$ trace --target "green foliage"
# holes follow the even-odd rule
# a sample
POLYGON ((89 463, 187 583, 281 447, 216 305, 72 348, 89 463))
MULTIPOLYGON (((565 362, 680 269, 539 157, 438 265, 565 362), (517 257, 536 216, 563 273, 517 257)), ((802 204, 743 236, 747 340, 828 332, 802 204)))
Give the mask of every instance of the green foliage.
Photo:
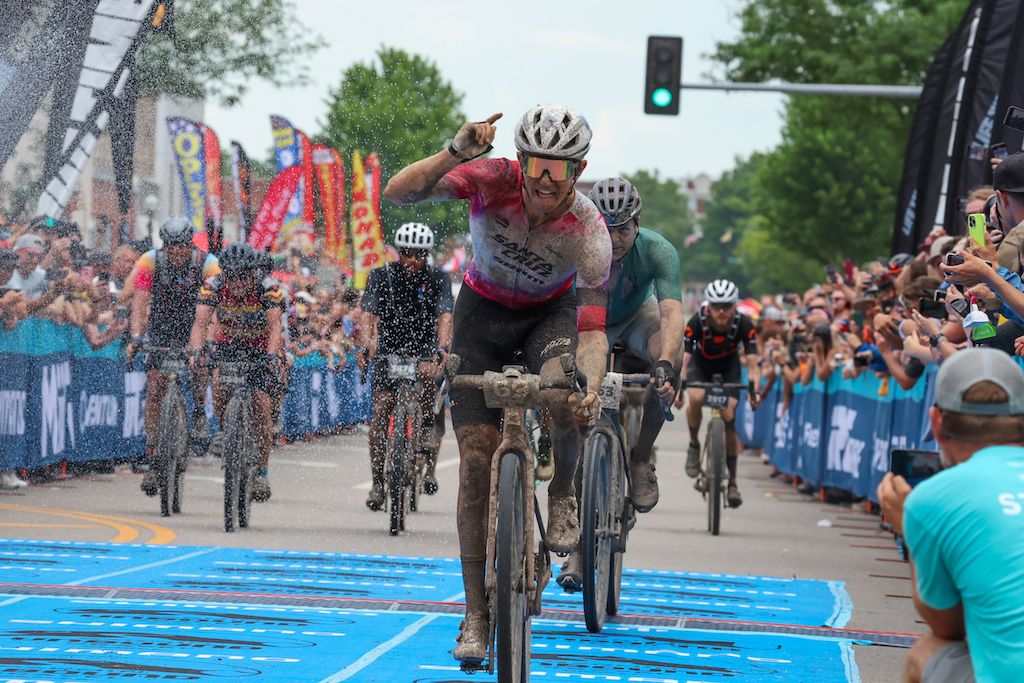
MULTIPOLYGON (((443 77, 435 63, 423 57, 394 48, 382 47, 376 52, 379 62, 354 64, 345 71, 339 85, 330 92, 326 125, 316 140, 337 148, 348 163, 354 150, 359 149, 364 154, 377 152, 382 169, 382 183, 407 165, 442 150, 446 141, 453 136, 466 119, 461 110, 463 96, 443 77)), ((463 233, 468 227, 468 206, 466 202, 450 202, 401 206, 384 201, 381 206, 384 235, 389 237, 400 224, 410 221, 424 222, 443 234, 463 233)))
MULTIPOLYGON (((914 106, 905 100, 870 97, 832 97, 804 95, 788 99, 782 144, 763 158, 751 158, 752 175, 737 179, 739 168, 717 185, 704 232, 735 230, 736 255, 744 262, 738 278, 747 277, 755 292, 782 286, 794 290, 820 279, 826 262, 838 263, 845 255, 862 261, 887 252, 892 230, 899 179, 914 106), (729 202, 749 205, 746 218, 726 208, 729 202), (730 182, 740 180, 746 190, 730 198, 730 182)), ((713 56, 727 80, 844 83, 919 84, 938 47, 955 26, 966 7, 966 0, 892 0, 886 3, 866 3, 861 0, 748 0, 738 12, 742 33, 734 43, 719 43, 713 56)))
MULTIPOLYGON (((689 210, 687 198, 680 194, 678 183, 669 179, 662 179, 656 170, 638 170, 633 173, 623 174, 637 189, 643 201, 643 208, 640 220, 642 226, 661 234, 675 246, 682 256, 684 252, 682 245, 685 238, 693 229, 693 217, 689 210)), ((684 279, 687 275, 684 263, 684 279)))
POLYGON ((173 32, 149 35, 137 57, 136 70, 141 94, 148 95, 160 93, 197 99, 216 98, 225 106, 236 106, 248 88, 247 83, 252 79, 262 79, 279 86, 293 86, 308 83, 308 78, 301 60, 321 46, 323 41, 297 20, 293 3, 288 0, 178 0, 175 4, 173 32))

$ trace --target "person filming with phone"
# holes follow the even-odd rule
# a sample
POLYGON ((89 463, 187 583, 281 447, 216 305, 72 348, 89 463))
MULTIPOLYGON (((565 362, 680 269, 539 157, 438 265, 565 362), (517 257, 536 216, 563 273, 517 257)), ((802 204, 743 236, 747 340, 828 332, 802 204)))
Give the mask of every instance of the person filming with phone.
POLYGON ((915 608, 931 630, 910 649, 903 679, 910 682, 1018 681, 1024 668, 1024 526, 1024 384, 1024 371, 1006 354, 995 349, 977 348, 958 352, 942 365, 936 379, 935 403, 929 415, 944 469, 912 488, 902 476, 887 474, 876 491, 885 518, 904 539, 909 550, 915 608))

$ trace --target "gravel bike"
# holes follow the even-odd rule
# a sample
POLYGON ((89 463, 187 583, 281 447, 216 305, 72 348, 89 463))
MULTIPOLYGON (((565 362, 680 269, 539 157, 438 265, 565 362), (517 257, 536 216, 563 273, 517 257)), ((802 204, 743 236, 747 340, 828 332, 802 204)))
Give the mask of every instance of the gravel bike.
POLYGON ((421 428, 423 419, 420 401, 423 389, 417 368, 420 358, 392 355, 387 357, 387 375, 396 387, 394 412, 389 420, 387 432, 385 471, 386 497, 389 514, 389 533, 393 536, 404 530, 406 513, 417 511, 423 484, 423 463, 419 459, 421 428))
POLYGON ((256 436, 258 428, 253 414, 254 391, 249 381, 253 371, 264 368, 264 363, 220 360, 215 362, 220 389, 229 395, 225 410, 223 427, 224 435, 223 463, 224 469, 224 523, 226 532, 234 532, 236 528, 247 528, 250 524, 254 485, 260 457, 256 436))
POLYGON ((492 458, 491 467, 485 585, 488 598, 489 626, 487 659, 480 662, 463 661, 462 668, 465 672, 497 671, 499 683, 515 683, 529 680, 531 617, 540 613, 542 593, 551 576, 551 557, 544 544, 544 526, 539 503, 534 495, 536 456, 526 428, 526 410, 540 405, 541 392, 548 389, 579 390, 579 381, 575 376, 575 361, 571 355, 562 355, 561 362, 567 378, 554 381, 546 380, 518 366, 507 366, 500 372, 488 371, 480 375, 457 375, 462 359, 453 353, 448 359, 444 381, 435 401, 435 413, 448 388, 482 390, 487 407, 502 409, 502 439, 492 458), (535 531, 539 532, 540 539, 535 548, 535 531), (537 527, 530 520, 531 509, 537 527))
POLYGON ((190 442, 185 403, 181 389, 182 385, 181 378, 187 373, 189 354, 185 349, 146 346, 142 350, 159 356, 159 371, 166 381, 166 388, 161 402, 158 443, 151 466, 157 468, 161 515, 166 517, 181 511, 184 488, 184 474, 188 464, 190 442))
POLYGON ((726 480, 723 474, 726 467, 726 436, 725 423, 721 413, 728 405, 730 390, 747 388, 747 384, 723 382, 722 375, 714 374, 711 382, 687 382, 687 388, 704 388, 704 405, 711 409, 711 419, 709 423, 701 460, 701 470, 695 485, 708 502, 708 531, 713 535, 719 535, 722 507, 728 503, 725 494, 726 480))
POLYGON ((580 500, 582 585, 585 621, 589 632, 598 633, 602 630, 605 616, 617 614, 621 587, 622 564, 629 531, 635 524, 635 511, 628 497, 629 461, 632 447, 620 421, 620 412, 623 408, 635 414, 635 429, 639 430, 639 412, 652 375, 646 373, 626 374, 610 372, 605 375, 599 394, 602 411, 599 420, 591 429, 584 444, 581 496, 580 500), (627 389, 640 396, 636 403, 625 395, 627 389))

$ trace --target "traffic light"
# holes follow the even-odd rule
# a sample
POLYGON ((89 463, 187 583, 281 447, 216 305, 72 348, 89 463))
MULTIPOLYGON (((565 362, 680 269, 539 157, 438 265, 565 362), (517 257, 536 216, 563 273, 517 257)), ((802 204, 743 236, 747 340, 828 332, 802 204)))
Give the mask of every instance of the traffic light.
POLYGON ((646 79, 644 109, 645 113, 659 115, 679 115, 679 94, 681 82, 682 37, 649 36, 648 41, 646 67, 646 79))

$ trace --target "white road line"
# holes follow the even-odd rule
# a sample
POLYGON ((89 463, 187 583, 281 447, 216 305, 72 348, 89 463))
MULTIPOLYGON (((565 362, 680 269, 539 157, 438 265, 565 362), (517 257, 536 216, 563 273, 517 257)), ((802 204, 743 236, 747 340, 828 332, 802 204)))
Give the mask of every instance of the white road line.
MULTIPOLYGON (((424 617, 409 625, 394 637, 366 653, 350 665, 330 676, 320 681, 320 683, 339 683, 348 679, 366 668, 393 649, 410 639, 426 626, 444 615, 440 614, 432 614, 424 617)), ((453 602, 461 599, 465 595, 461 592, 443 600, 443 602, 453 602)))
POLYGON ((327 462, 312 460, 297 460, 276 458, 272 458, 272 463, 275 465, 287 465, 317 468, 337 468, 339 467, 338 463, 332 462, 327 462))
MULTIPOLYGON (((439 462, 435 467, 435 471, 450 468, 458 465, 460 461, 459 458, 451 458, 439 462)), ((372 480, 357 484, 351 487, 354 490, 369 491, 372 487, 372 480)))
POLYGON ((88 582, 101 580, 169 564, 175 563, 214 552, 221 549, 216 547, 202 549, 195 552, 184 555, 150 563, 135 567, 81 579, 63 584, 70 586, 82 585, 88 582))

